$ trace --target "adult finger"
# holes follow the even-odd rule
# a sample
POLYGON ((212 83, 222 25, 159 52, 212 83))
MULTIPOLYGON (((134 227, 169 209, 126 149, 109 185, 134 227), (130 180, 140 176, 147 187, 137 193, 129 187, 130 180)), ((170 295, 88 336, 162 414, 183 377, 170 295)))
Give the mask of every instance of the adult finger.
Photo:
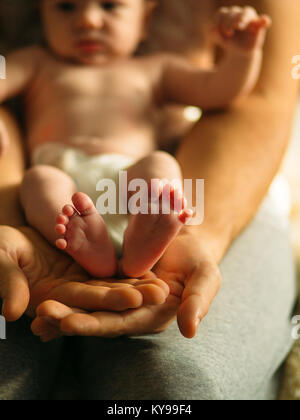
POLYGON ((2 307, 2 313, 7 321, 15 321, 21 317, 25 312, 29 304, 30 296, 29 288, 27 279, 23 272, 7 254, 1 251, 0 254, 0 296, 3 302, 2 307))
POLYGON ((62 331, 61 333, 60 328, 50 323, 46 320, 42 318, 36 317, 38 318, 35 318, 31 325, 31 330, 33 334, 41 338, 42 341, 46 342, 50 341, 54 339, 57 339, 63 336, 62 331))
POLYGON ((164 303, 169 293, 169 288, 167 284, 161 280, 149 275, 139 280, 135 279, 121 281, 117 283, 115 280, 109 281, 90 281, 85 283, 75 282, 71 282, 63 284, 52 290, 47 296, 47 300, 55 300, 66 304, 67 306, 81 308, 90 311, 104 310, 121 311, 129 309, 137 308, 143 305, 155 305, 164 303))
POLYGON ((34 320, 31 325, 31 329, 33 333, 41 338, 41 341, 46 342, 62 337, 64 335, 74 335, 72 334, 65 334, 61 331, 60 326, 60 321, 64 318, 71 314, 76 313, 84 313, 84 311, 80 309, 67 307, 67 306, 61 303, 54 301, 49 301, 42 302, 36 309, 36 314, 37 316, 34 320))
POLYGON ((157 333, 163 331, 175 318, 180 301, 179 297, 169 296, 165 304, 156 306, 144 306, 140 308, 126 311, 118 313, 105 311, 92 313, 74 313, 74 309, 69 308, 64 305, 60 304, 60 306, 49 305, 41 309, 41 304, 38 310, 38 314, 43 316, 61 318, 60 325, 61 332, 66 335, 94 336, 110 338, 125 335, 135 336, 145 334, 157 333))
POLYGON ((141 306, 143 303, 143 297, 141 293, 133 287, 125 287, 113 288, 102 286, 98 286, 77 282, 69 282, 61 285, 50 291, 46 298, 49 300, 54 300, 65 304, 70 307, 76 307, 90 311, 105 310, 122 311, 131 308, 135 308, 141 306))
POLYGON ((202 262, 199 268, 196 269, 188 280, 187 280, 185 289, 182 295, 182 301, 177 314, 177 320, 179 328, 183 336, 187 338, 193 338, 197 332, 198 327, 203 318, 207 315, 209 308, 220 288, 221 284, 221 274, 219 268, 215 263, 207 262, 202 262))

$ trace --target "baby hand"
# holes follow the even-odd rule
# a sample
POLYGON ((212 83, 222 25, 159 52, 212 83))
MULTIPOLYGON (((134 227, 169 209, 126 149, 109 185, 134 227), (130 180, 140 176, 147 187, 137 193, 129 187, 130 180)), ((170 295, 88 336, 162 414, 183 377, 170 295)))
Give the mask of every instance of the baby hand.
POLYGON ((3 122, 0 119, 0 158, 4 155, 7 149, 9 141, 8 140, 8 135, 4 126, 3 122))
POLYGON ((231 7, 224 7, 220 8, 216 16, 213 31, 213 37, 216 43, 226 50, 229 50, 242 53, 252 52, 263 47, 267 30, 271 25, 271 18, 266 15, 259 15, 255 9, 251 7, 242 7, 235 6, 231 7))

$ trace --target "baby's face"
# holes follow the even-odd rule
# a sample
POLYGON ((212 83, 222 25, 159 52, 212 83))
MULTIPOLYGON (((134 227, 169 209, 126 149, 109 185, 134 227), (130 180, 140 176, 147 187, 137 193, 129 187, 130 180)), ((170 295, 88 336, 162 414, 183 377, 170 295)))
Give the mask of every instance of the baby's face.
POLYGON ((45 36, 52 51, 60 57, 88 65, 102 65, 115 58, 127 57, 133 54, 144 35, 145 31, 146 11, 145 0, 42 0, 41 10, 45 36))

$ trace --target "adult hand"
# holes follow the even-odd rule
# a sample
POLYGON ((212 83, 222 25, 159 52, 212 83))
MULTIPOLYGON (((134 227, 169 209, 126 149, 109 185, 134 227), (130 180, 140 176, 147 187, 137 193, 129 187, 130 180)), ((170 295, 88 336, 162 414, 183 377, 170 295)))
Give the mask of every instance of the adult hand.
POLYGON ((113 279, 105 281, 90 280, 89 276, 68 256, 58 251, 50 245, 37 233, 33 229, 25 227, 18 230, 10 227, 0 226, 0 296, 3 302, 2 312, 7 321, 15 321, 25 313, 30 317, 34 317, 36 308, 40 303, 48 299, 52 299, 65 304, 78 310, 107 310, 120 311, 141 306, 143 304, 159 304, 165 301, 169 291, 165 283, 151 276, 146 276, 138 281, 134 279, 119 281, 113 279))
POLYGON ((220 287, 221 281, 221 275, 213 254, 208 252, 209 246, 208 240, 204 240, 189 227, 175 239, 153 271, 153 276, 161 279, 169 285, 170 293, 165 303, 158 305, 146 305, 139 308, 118 312, 105 311, 89 313, 77 313, 77 310, 53 301, 44 302, 37 309, 37 316, 32 326, 33 332, 42 337, 47 342, 60 334, 86 336, 115 337, 125 335, 132 336, 164 332, 177 316, 178 325, 181 332, 186 338, 191 338, 196 334, 199 323, 206 315, 212 302, 220 287), (50 326, 47 321, 52 320, 50 326))

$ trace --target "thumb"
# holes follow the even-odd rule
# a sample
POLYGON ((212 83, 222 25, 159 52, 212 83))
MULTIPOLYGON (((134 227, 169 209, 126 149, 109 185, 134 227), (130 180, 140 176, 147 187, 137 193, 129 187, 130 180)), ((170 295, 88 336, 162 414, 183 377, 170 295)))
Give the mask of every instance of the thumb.
POLYGON ((182 295, 182 301, 177 314, 177 320, 179 328, 183 336, 187 338, 192 338, 196 335, 198 327, 203 318, 206 316, 212 303, 220 288, 221 284, 221 274, 217 264, 207 261, 203 261, 200 265, 192 274, 186 283, 185 289, 182 295))
POLYGON ((5 254, 0 255, 0 297, 3 301, 2 308, 2 313, 5 319, 10 322, 18 320, 25 312, 29 304, 30 296, 28 282, 23 272, 10 257, 5 254))

